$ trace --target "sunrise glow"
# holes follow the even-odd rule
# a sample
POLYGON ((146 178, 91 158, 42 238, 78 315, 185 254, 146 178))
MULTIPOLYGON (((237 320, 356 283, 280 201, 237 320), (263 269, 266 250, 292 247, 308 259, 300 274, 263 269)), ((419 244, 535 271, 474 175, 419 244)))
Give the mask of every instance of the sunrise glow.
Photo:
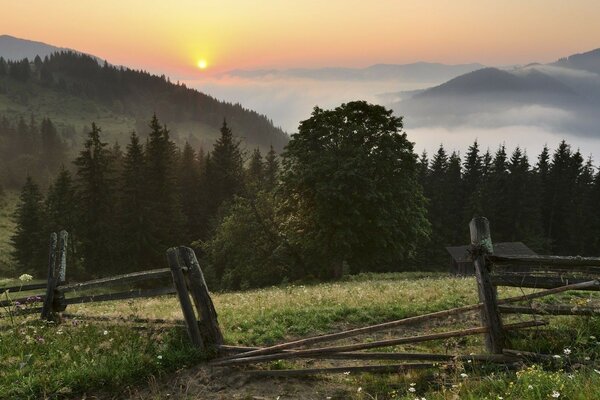
POLYGON ((198 68, 202 70, 206 69, 208 65, 206 60, 202 59, 200 60, 199 60, 197 64, 198 68))

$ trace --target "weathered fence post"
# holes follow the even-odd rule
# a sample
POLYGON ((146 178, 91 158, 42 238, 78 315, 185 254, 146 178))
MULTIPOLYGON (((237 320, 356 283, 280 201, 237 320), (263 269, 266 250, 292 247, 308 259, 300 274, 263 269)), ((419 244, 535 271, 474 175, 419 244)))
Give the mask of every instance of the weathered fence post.
POLYGON ((482 325, 489 329, 485 337, 486 348, 491 352, 497 354, 501 354, 505 345, 505 334, 500 313, 498 307, 496 289, 491 280, 489 266, 486 262, 485 254, 493 254, 493 245, 492 243, 489 222, 486 217, 477 217, 472 219, 469 225, 470 231, 473 259, 478 288, 479 298, 483 305, 481 312, 482 325))
POLYGON ((46 289, 46 294, 40 318, 51 321, 56 320, 56 312, 64 311, 66 307, 64 294, 59 294, 56 289, 58 285, 65 282, 66 276, 66 259, 67 253, 68 233, 62 229, 57 237, 56 233, 51 233, 48 273, 48 281, 46 289))
POLYGON ((194 345, 199 347, 201 350, 205 350, 204 344, 202 340, 197 320, 193 308, 184 276, 183 269, 187 268, 180 258, 178 248, 171 248, 167 250, 167 258, 169 266, 171 270, 174 283, 187 327, 190 339, 194 345))
POLYGON ((199 323, 202 336, 205 346, 213 346, 223 344, 223 337, 218 323, 217 314, 205 281, 204 275, 201 270, 195 254, 191 248, 181 246, 179 249, 180 254, 187 268, 187 273, 184 274, 198 313, 200 318, 199 323))
POLYGON ((48 275, 47 282, 46 293, 42 310, 41 315, 41 319, 52 320, 52 307, 54 292, 56 285, 55 274, 57 262, 57 256, 56 252, 57 248, 57 235, 54 231, 50 236, 49 254, 48 265, 48 275))
POLYGON ((223 344, 223 337, 218 324, 217 315, 204 278, 195 254, 191 248, 181 246, 176 248, 170 248, 167 252, 167 256, 173 275, 174 281, 192 342, 203 350, 223 344), (196 308, 197 318, 190 300, 190 293, 196 308))

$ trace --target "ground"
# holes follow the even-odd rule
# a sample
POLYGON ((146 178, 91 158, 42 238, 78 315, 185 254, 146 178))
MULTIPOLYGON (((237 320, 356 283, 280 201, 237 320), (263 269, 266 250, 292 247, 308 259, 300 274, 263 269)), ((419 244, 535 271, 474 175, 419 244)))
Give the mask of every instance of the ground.
MULTIPOLYGON (((561 355, 565 361, 562 371, 540 368, 511 371, 502 368, 465 364, 445 373, 434 370, 404 374, 343 374, 297 379, 256 378, 248 376, 242 368, 211 368, 206 364, 204 355, 191 348, 184 329, 170 324, 133 324, 119 321, 135 317, 168 319, 174 323, 181 320, 181 311, 174 296, 151 299, 73 306, 67 309, 70 315, 58 325, 40 323, 36 318, 0 318, 0 357, 4 368, 0 371, 0 399, 74 398, 121 399, 343 399, 410 399, 499 398, 548 399, 556 391, 565 399, 590 399, 600 392, 600 373, 569 363, 563 353, 567 349, 574 356, 595 360, 600 352, 600 344, 594 337, 600 330, 599 318, 552 317, 549 327, 538 328, 514 337, 512 347, 561 355), (95 321, 93 317, 108 317, 111 321, 95 321)), ((370 274, 349 278, 343 282, 312 285, 293 285, 241 292, 217 293, 213 297, 227 344, 264 346, 296 338, 396 319, 477 302, 474 278, 455 278, 444 274, 400 273, 396 274, 370 274)), ((475 313, 458 318, 448 318, 421 326, 387 331, 346 340, 340 343, 350 343, 476 326, 480 323, 475 313)), ((393 351, 465 354, 482 352, 482 337, 472 336, 389 348, 393 351)), ((321 365, 342 365, 342 361, 306 361, 296 362, 280 361, 261 364, 251 368, 274 369, 321 365)), ((561 301, 575 305, 594 303, 598 296, 587 293, 566 293, 561 301)), ((500 297, 522 294, 520 289, 500 288, 500 297)))

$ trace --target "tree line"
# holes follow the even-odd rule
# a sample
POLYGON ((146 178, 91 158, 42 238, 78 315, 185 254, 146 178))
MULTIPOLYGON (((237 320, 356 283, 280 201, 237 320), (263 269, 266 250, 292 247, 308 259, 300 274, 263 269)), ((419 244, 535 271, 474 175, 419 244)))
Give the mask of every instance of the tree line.
POLYGON ((188 143, 180 149, 170 138, 168 129, 154 115, 148 127, 148 137, 144 144, 134 132, 124 152, 103 142, 101 129, 94 124, 74 164, 74 174, 63 168, 44 196, 30 177, 23 188, 16 218, 19 227, 13 238, 16 260, 22 270, 44 275, 48 232, 65 229, 71 233, 71 276, 90 277, 161 267, 164 263, 164 251, 171 246, 184 244, 194 246, 212 288, 236 289, 278 284, 286 281, 335 279, 347 273, 396 271, 414 267, 447 269, 449 256, 443 247, 469 243, 468 222, 475 214, 489 217, 494 241, 522 241, 540 253, 596 255, 600 237, 600 217, 593 211, 600 198, 600 175, 593 166, 563 140, 553 152, 546 146, 534 162, 519 146, 509 155, 505 146, 483 152, 475 141, 463 157, 440 146, 430 161, 426 153, 418 157, 403 128, 402 119, 380 106, 357 101, 327 111, 316 107, 310 117, 301 124, 280 156, 272 149, 264 158, 258 149, 246 155, 225 121, 211 152, 195 151, 188 143))
POLYGON ((136 129, 141 132, 145 124, 148 110, 154 110, 165 122, 170 123, 188 120, 201 122, 217 130, 220 126, 223 116, 227 117, 240 136, 245 137, 248 142, 267 147, 271 144, 279 151, 287 143, 287 135, 279 128, 274 127, 272 121, 257 112, 245 108, 238 104, 227 103, 188 87, 182 83, 172 83, 167 77, 154 75, 144 71, 115 66, 91 56, 70 51, 61 51, 42 58, 37 56, 32 60, 8 61, 0 57, 0 92, 18 99, 26 98, 36 92, 31 88, 40 87, 54 91, 60 95, 65 94, 92 100, 116 113, 132 116, 136 119, 136 129))
POLYGON ((81 151, 73 163, 74 173, 63 165, 45 195, 32 177, 28 177, 21 191, 20 202, 16 212, 17 230, 13 238, 15 250, 14 257, 21 269, 43 276, 45 269, 49 232, 65 229, 70 233, 69 255, 71 274, 77 277, 94 277, 119 272, 155 268, 164 264, 164 250, 168 247, 206 239, 221 207, 235 196, 248 189, 246 183, 266 187, 274 182, 279 162, 272 147, 264 160, 258 148, 253 152, 247 169, 244 165, 244 155, 226 122, 221 127, 221 135, 210 152, 196 151, 188 144, 179 149, 171 139, 166 126, 161 124, 155 114, 149 125, 147 140, 143 144, 136 132, 132 134, 124 151, 117 147, 110 147, 103 141, 101 128, 93 124, 81 151))
POLYGON ((546 146, 532 162, 524 150, 517 146, 509 155, 505 145, 500 145, 493 154, 490 150, 482 151, 476 140, 470 147, 462 159, 456 151, 450 153, 441 145, 430 161, 426 153, 422 154, 419 161, 419 180, 428 199, 427 207, 429 220, 432 226, 428 240, 421 244, 420 259, 422 263, 448 259, 443 247, 469 243, 468 222, 474 215, 485 216, 490 220, 493 241, 521 241, 540 254, 596 256, 600 254, 600 216, 593 207, 600 201, 600 175, 594 166, 591 158, 585 159, 579 150, 574 150, 563 139, 553 152, 546 146))

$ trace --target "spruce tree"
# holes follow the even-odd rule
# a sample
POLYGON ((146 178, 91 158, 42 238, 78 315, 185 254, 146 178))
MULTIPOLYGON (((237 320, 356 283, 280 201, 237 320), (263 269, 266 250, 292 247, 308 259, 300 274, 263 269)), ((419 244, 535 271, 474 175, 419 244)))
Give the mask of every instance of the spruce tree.
POLYGON ((78 239, 76 228, 78 216, 77 202, 74 183, 71 173, 62 166, 55 180, 49 187, 45 202, 46 218, 46 227, 48 232, 58 232, 65 229, 69 234, 67 258, 71 266, 75 266, 78 258, 76 255, 76 244, 78 239))
POLYGON ((197 159, 196 153, 190 144, 186 142, 181 155, 178 175, 179 195, 181 205, 181 209, 185 218, 184 225, 185 242, 189 243, 200 238, 200 234, 203 228, 203 211, 201 201, 201 186, 200 165, 197 159))
POLYGON ((468 148, 463 165, 463 189, 465 204, 463 213, 464 217, 463 223, 466 225, 475 215, 482 215, 483 211, 481 195, 482 197, 483 167, 482 158, 477 140, 475 140, 473 144, 468 148))
POLYGON ((82 150, 74 163, 77 168, 77 198, 79 209, 78 223, 76 228, 81 246, 81 255, 86 273, 91 276, 105 275, 117 268, 116 229, 114 225, 115 220, 114 213, 114 181, 111 179, 112 175, 111 156, 106 143, 101 140, 101 130, 94 122, 82 150))
POLYGON ((268 153, 265 158, 264 175, 265 189, 270 191, 274 189, 277 184, 278 180, 279 168, 279 161, 276 153, 272 145, 271 145, 268 153))
POLYGON ((250 159, 246 173, 248 185, 255 190, 262 188, 263 179, 264 173, 264 168, 262 155, 258 147, 253 152, 250 159))
POLYGON ((20 201, 15 211, 14 218, 16 225, 15 234, 10 238, 14 248, 13 256, 16 261, 20 271, 30 273, 37 278, 45 278, 47 271, 47 262, 49 237, 46 233, 45 226, 45 217, 43 209, 43 197, 38 186, 29 175, 20 193, 20 201))
POLYGON ((169 132, 165 126, 161 126, 155 113, 150 124, 150 131, 145 153, 146 163, 146 192, 149 215, 151 226, 150 234, 153 242, 152 255, 154 265, 162 265, 164 254, 168 247, 179 245, 183 238, 183 216, 180 209, 177 188, 177 157, 175 145, 170 139, 169 132))
POLYGON ((126 262, 128 271, 134 271, 149 267, 154 260, 152 247, 153 243, 150 236, 151 226, 146 189, 146 164, 143 147, 136 133, 131 133, 130 142, 127 146, 123 162, 123 168, 120 182, 119 215, 120 235, 125 246, 120 248, 121 259, 126 262))
POLYGON ((239 141, 235 140, 232 133, 225 120, 224 121, 220 131, 221 135, 217 140, 207 164, 209 166, 207 171, 208 185, 207 211, 210 218, 216 216, 218 210, 223 203, 231 201, 236 194, 240 194, 244 188, 244 182, 243 159, 239 141))

